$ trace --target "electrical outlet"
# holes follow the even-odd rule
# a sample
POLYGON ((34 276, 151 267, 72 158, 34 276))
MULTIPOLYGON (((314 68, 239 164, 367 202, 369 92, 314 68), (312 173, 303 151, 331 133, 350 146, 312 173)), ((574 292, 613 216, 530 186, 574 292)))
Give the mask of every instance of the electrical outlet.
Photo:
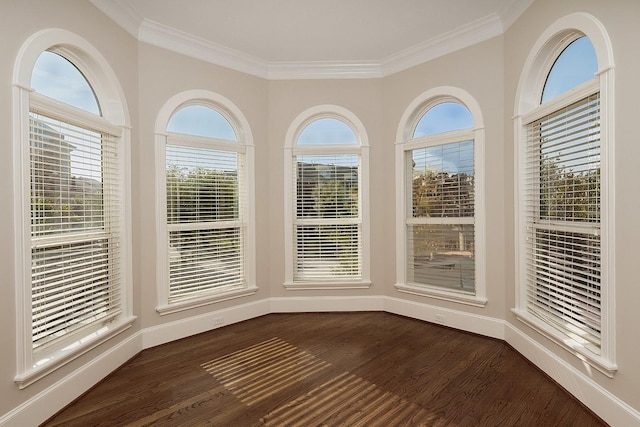
POLYGON ((435 316, 435 322, 440 324, 444 324, 446 323, 444 314, 438 313, 436 313, 435 316))
POLYGON ((213 326, 216 327, 223 326, 224 324, 224 320, 223 316, 218 316, 213 318, 213 326))

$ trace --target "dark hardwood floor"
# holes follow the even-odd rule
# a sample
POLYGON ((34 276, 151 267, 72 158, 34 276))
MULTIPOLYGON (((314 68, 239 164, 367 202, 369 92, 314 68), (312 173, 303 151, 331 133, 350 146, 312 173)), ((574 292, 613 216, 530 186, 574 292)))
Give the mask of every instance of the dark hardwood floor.
POLYGON ((387 313, 349 313, 272 314, 145 350, 43 425, 52 426, 311 426, 600 426, 605 424, 533 365, 503 342, 387 313))

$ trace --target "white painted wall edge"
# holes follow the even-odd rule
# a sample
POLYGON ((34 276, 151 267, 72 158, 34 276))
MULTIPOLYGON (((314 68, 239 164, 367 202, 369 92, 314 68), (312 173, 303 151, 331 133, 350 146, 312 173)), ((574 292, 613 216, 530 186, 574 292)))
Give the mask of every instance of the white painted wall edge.
POLYGON ((640 426, 640 412, 631 407, 581 372, 504 320, 388 296, 320 297, 307 296, 269 298, 147 328, 136 334, 99 356, 0 418, 0 426, 14 427, 40 424, 61 409, 142 350, 196 334, 271 313, 362 311, 382 311, 442 325, 465 331, 503 340, 532 362, 612 426, 640 426))
POLYGON ((383 311, 454 328, 460 330, 499 339, 504 340, 504 321, 499 319, 456 310, 449 309, 423 303, 391 297, 384 297, 383 311))
POLYGON ((600 417, 611 426, 616 427, 640 426, 640 413, 614 395, 583 373, 509 323, 504 321, 505 329, 505 341, 524 357, 530 361, 600 417))
POLYGON ((53 384, 11 411, 0 417, 0 426, 13 427, 35 426, 39 425, 77 398, 119 367, 141 351, 142 341, 142 334, 138 332, 92 360, 70 374, 53 384))
POLYGON ((144 329, 142 335, 142 349, 145 349, 225 326, 271 313, 268 300, 259 300, 259 301, 247 303, 187 318, 177 320, 144 329))
POLYGON ((351 297, 327 296, 302 297, 273 297, 269 299, 270 303, 271 313, 288 313, 311 312, 325 312, 366 311, 383 311, 383 298, 380 296, 355 296, 351 297))

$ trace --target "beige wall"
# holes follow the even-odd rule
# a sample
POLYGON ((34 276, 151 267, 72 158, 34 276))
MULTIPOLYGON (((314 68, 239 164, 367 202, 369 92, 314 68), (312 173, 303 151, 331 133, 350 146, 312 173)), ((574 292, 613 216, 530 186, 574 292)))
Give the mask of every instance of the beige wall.
POLYGON ((504 163, 505 182, 504 193, 506 228, 506 302, 504 316, 510 324, 528 335, 634 408, 640 409, 640 340, 637 333, 640 322, 638 274, 637 243, 640 238, 640 228, 637 221, 640 197, 637 184, 633 178, 638 168, 637 160, 640 155, 640 148, 633 127, 637 124, 640 111, 637 99, 640 92, 640 57, 638 53, 640 2, 633 0, 615 0, 611 1, 591 0, 537 0, 505 34, 504 100, 505 104, 504 131, 505 138, 504 163), (513 246, 514 238, 513 213, 514 196, 513 177, 513 125, 510 119, 513 115, 518 80, 526 59, 534 44, 548 26, 558 19, 573 12, 585 12, 591 14, 603 24, 611 40, 615 66, 615 141, 616 163, 615 168, 616 190, 615 225, 617 230, 615 248, 616 302, 616 359, 619 370, 611 380, 548 341, 516 320, 509 310, 514 306, 515 263, 513 246))
MULTIPOLYGON (((132 141, 137 141, 138 137, 138 92, 137 41, 96 9, 89 2, 80 0, 62 0, 57 2, 35 1, 3 1, 0 6, 0 56, 4 59, 0 64, 0 163, 0 178, 4 184, 0 188, 0 199, 4 205, 0 212, 0 303, 0 323, 3 327, 0 336, 0 414, 4 414, 25 402, 108 349, 125 339, 139 328, 139 321, 130 330, 69 364, 20 392, 13 381, 16 372, 16 354, 14 294, 14 264, 16 257, 12 243, 14 239, 13 220, 13 205, 12 120, 12 96, 13 68, 19 49, 29 37, 40 30, 48 28, 62 28, 77 34, 94 46, 111 65, 124 91, 132 125, 132 141)), ((134 213, 138 210, 137 195, 141 193, 135 176, 132 183, 134 213)), ((140 287, 135 286, 135 302, 139 305, 140 287)), ((134 274, 136 279, 141 275, 137 269, 134 274)))
POLYGON ((139 254, 142 324, 144 328, 193 316, 247 302, 268 297, 270 292, 268 280, 270 273, 269 216, 264 213, 269 211, 271 187, 269 183, 269 164, 263 160, 268 157, 268 86, 265 80, 240 73, 142 43, 139 46, 139 58, 140 136, 135 152, 134 170, 144 191, 140 194, 140 205, 137 214, 137 231, 139 242, 139 254), (156 312, 157 301, 156 290, 156 197, 155 190, 156 176, 154 150, 154 130, 159 111, 170 98, 179 93, 195 89, 211 91, 223 96, 235 104, 249 122, 254 140, 256 159, 255 183, 256 187, 257 283, 260 289, 254 296, 225 302, 162 316, 156 312))
MULTIPOLYGON (((390 143, 396 139, 396 134, 402 115, 412 101, 425 91, 442 86, 451 86, 464 90, 476 100, 482 112, 485 126, 485 166, 486 244, 486 281, 488 303, 484 309, 417 297, 410 297, 396 291, 393 286, 394 276, 387 284, 385 294, 458 310, 463 310, 491 317, 501 318, 504 311, 505 280, 504 273, 504 241, 505 231, 504 227, 503 182, 505 178, 503 174, 503 160, 504 144, 502 130, 504 112, 502 99, 503 63, 503 37, 497 37, 490 40, 437 59, 384 79, 383 103, 384 107, 385 129, 384 139, 390 143)), ((372 251, 380 250, 386 251, 389 258, 394 258, 393 247, 386 246, 372 247, 372 251)), ((394 229, 391 229, 387 241, 394 241, 394 229)), ((387 152, 385 158, 393 159, 393 152, 387 152)))
MULTIPOLYGON (((388 274, 394 267, 393 260, 382 256, 379 252, 372 256, 372 266, 371 271, 372 285, 369 290, 310 291, 286 291, 283 286, 284 282, 284 167, 284 147, 286 134, 291 124, 298 115, 312 107, 324 104, 334 104, 347 109, 357 116, 366 128, 370 146, 370 189, 370 198, 371 229, 378 231, 388 226, 387 220, 393 216, 393 188, 388 185, 393 179, 393 167, 383 155, 385 148, 392 145, 391 141, 385 141, 382 136, 381 93, 381 82, 378 78, 371 80, 319 80, 273 81, 269 82, 269 134, 270 148, 268 162, 270 169, 270 182, 269 197, 271 217, 270 230, 270 259, 271 269, 270 282, 272 295, 277 297, 290 296, 334 295, 343 296, 381 294, 383 287, 391 278, 388 274)), ((372 232, 372 247, 385 245, 378 232, 372 232)))
MULTIPOLYGON (((621 400, 640 411, 640 341, 638 337, 640 291, 635 247, 640 238, 636 212, 640 212, 640 198, 633 178, 640 149, 634 130, 640 111, 637 101, 640 90, 640 57, 638 53, 640 2, 636 0, 537 0, 504 35, 382 79, 267 81, 138 42, 85 0, 60 0, 56 2, 28 0, 2 2, 0 17, 0 53, 5 60, 0 66, 0 180, 0 199, 6 202, 0 214, 0 322, 4 327, 0 339, 0 417, 108 351, 129 336, 150 328, 270 297, 359 296, 387 296, 507 322, 514 328, 580 371, 621 400), (15 367, 14 249, 13 210, 12 118, 11 87, 14 61, 23 41, 42 28, 60 27, 80 35, 96 47, 112 66, 126 95, 132 127, 132 222, 133 244, 134 314, 139 317, 133 328, 20 392, 14 383, 15 367), (518 322, 509 311, 514 305, 514 224, 513 109, 517 84, 527 55, 542 32, 556 19, 577 10, 591 13, 604 24, 612 41, 616 68, 616 228, 616 332, 618 372, 612 380, 586 368, 575 358, 518 322), (163 316, 156 312, 156 269, 154 127, 159 108, 173 95, 189 89, 207 89, 229 98, 242 112, 250 124, 256 148, 256 223, 257 284, 260 288, 257 295, 163 316), (477 99, 485 119, 486 276, 488 304, 484 309, 398 293, 395 288, 395 193, 394 148, 397 127, 406 108, 419 94, 438 86, 456 86, 477 99), (367 128, 370 145, 371 289, 317 292, 284 290, 283 190, 283 145, 288 126, 303 110, 321 104, 336 104, 353 112, 367 128)), ((565 379, 566 372, 556 372, 556 380, 565 379)))

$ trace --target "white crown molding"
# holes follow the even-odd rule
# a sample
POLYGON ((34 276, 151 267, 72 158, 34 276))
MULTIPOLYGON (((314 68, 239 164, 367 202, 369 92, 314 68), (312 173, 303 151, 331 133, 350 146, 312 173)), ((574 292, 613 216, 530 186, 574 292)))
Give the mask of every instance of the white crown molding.
POLYGON ((525 11, 534 0, 518 0, 506 3, 504 7, 497 12, 441 35, 403 50, 380 60, 340 61, 271 62, 255 56, 211 42, 165 25, 140 17, 126 0, 90 0, 95 6, 143 43, 147 43, 237 71, 269 80, 328 79, 361 79, 385 77, 500 35, 525 11))
POLYGON ((378 78, 383 77, 381 67, 379 61, 336 61, 322 62, 311 61, 307 62, 273 62, 268 64, 268 79, 273 80, 316 79, 339 79, 362 78, 378 78))
POLYGON ((499 16, 496 14, 492 14, 434 38, 418 44, 401 51, 386 58, 381 61, 382 72, 383 76, 388 76, 410 68, 427 62, 437 58, 484 41, 502 34, 503 30, 503 26, 499 16))
POLYGON ((240 51, 223 46, 150 20, 144 19, 138 31, 138 40, 147 43, 211 63, 262 78, 268 78, 268 62, 254 56, 246 54, 240 51))

